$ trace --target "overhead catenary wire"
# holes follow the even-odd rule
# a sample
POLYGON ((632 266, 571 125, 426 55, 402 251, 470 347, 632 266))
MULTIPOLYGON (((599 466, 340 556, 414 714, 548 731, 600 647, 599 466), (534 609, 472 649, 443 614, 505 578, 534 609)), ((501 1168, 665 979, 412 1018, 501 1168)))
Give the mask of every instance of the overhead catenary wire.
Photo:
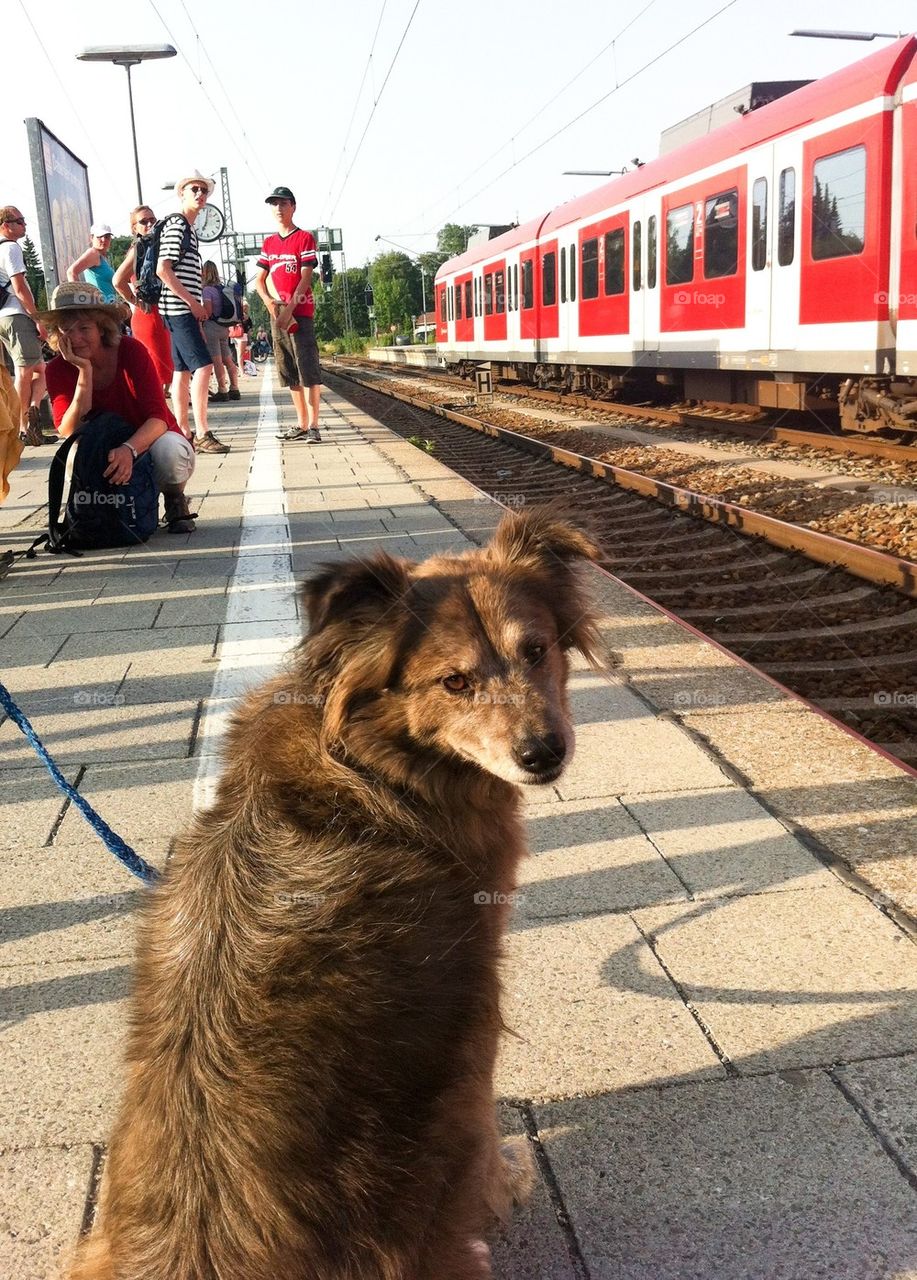
MULTIPOLYGON (((655 4, 657 0, 648 0, 644 7, 569 79, 522 124, 515 129, 513 135, 503 143, 459 182, 451 185, 450 192, 459 189, 484 169, 505 149, 514 145, 517 137, 528 128, 599 60, 609 49, 613 49, 617 41, 655 4)), ((436 199, 422 211, 417 220, 421 221, 449 196, 445 195, 436 199)))
POLYGON ((738 0, 728 0, 725 4, 674 42, 661 51, 571 119, 516 160, 444 216, 447 220, 451 218, 472 201, 496 184, 501 178, 523 163, 593 111, 610 97, 626 86, 733 6, 738 0))
POLYGON ((328 215, 329 222, 333 218, 361 149, 378 106, 421 2, 417 0, 402 34, 389 67, 374 103, 368 120, 359 141, 351 163, 345 174, 343 182, 333 206, 328 215))
POLYGON ((227 125, 225 120, 205 87, 202 79, 195 71, 186 55, 180 47, 180 43, 174 35, 157 7, 155 0, 149 0, 150 5, 188 69, 241 159, 243 163, 257 182, 270 181, 266 177, 262 180, 254 171, 246 156, 243 152, 236 137, 227 125))
POLYGON ((362 78, 356 92, 353 108, 348 123, 338 161, 331 178, 324 203, 321 220, 324 224, 324 209, 331 197, 335 182, 346 152, 354 119, 356 115, 363 89, 372 64, 373 55, 387 4, 387 0, 382 0, 382 5, 362 78))

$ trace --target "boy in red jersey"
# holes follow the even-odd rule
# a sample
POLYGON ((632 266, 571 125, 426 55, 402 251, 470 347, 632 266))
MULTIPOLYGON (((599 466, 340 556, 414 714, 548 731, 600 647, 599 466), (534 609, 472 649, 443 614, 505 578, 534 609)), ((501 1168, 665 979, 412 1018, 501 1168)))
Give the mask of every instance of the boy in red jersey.
POLYGON ((304 440, 310 444, 322 442, 318 427, 321 382, 318 353, 314 332, 314 300, 311 286, 313 271, 317 264, 314 238, 310 232, 297 228, 293 221, 296 205, 292 190, 279 185, 264 202, 273 207, 279 230, 265 238, 257 267, 256 287, 270 314, 275 359, 282 385, 289 388, 297 418, 297 425, 277 437, 284 440, 304 440))

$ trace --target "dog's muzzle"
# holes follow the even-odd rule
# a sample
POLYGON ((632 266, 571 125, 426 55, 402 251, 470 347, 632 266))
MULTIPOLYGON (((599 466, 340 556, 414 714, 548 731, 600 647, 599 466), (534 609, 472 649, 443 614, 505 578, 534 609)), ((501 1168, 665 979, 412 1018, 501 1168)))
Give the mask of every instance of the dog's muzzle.
POLYGON ((556 776, 560 769, 567 753, 566 743, 559 734, 551 733, 543 737, 531 736, 514 749, 513 754, 517 764, 535 779, 541 778, 545 775, 556 776))

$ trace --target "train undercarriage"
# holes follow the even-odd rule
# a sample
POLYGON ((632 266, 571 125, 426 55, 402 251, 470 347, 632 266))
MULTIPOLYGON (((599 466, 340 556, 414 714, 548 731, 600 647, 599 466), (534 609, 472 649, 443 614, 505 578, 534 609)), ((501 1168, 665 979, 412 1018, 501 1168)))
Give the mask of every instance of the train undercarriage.
POLYGON ((917 378, 823 374, 761 375, 742 371, 630 368, 617 371, 604 366, 563 363, 459 360, 446 367, 463 378, 473 378, 477 369, 489 368, 494 382, 513 382, 527 386, 616 403, 698 402, 707 406, 752 407, 812 413, 821 420, 836 414, 841 430, 910 439, 917 436, 917 378))

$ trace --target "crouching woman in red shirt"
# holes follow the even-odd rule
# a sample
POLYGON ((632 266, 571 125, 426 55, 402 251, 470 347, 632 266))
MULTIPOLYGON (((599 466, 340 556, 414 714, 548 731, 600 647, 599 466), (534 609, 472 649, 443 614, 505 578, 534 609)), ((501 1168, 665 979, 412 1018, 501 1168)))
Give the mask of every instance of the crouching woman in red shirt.
POLYGON ((135 429, 127 442, 109 452, 106 479, 115 484, 128 483, 135 459, 148 450, 152 458, 156 482, 165 500, 165 519, 170 533, 192 533, 195 524, 184 491, 194 469, 195 452, 165 402, 162 386, 146 348, 133 337, 121 335, 120 322, 125 309, 119 304, 107 304, 98 288, 82 283, 60 284, 51 297, 51 309, 40 314, 57 355, 47 366, 47 386, 55 425, 63 438, 73 434, 88 414, 105 411, 118 415, 135 429))

